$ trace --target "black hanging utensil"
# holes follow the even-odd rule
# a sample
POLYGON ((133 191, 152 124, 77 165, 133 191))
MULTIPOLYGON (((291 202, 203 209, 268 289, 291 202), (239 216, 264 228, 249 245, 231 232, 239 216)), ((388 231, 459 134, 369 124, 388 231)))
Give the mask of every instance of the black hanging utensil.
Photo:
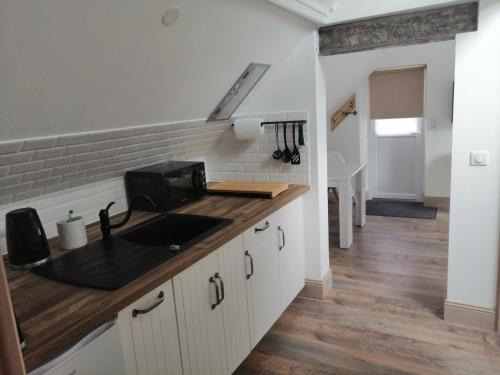
POLYGON ((301 146, 305 145, 304 139, 303 128, 304 123, 302 122, 300 122, 299 125, 299 145, 301 146))
POLYGON ((297 147, 295 135, 296 124, 293 124, 292 128, 293 142, 294 147, 291 156, 291 164, 295 165, 299 165, 300 163, 300 153, 297 147))
POLYGON ((278 138, 279 130, 279 124, 277 124, 275 125, 275 129, 276 141, 277 149, 278 150, 274 151, 273 155, 272 155, 275 160, 279 160, 282 158, 283 154, 283 153, 280 148, 279 143, 279 136, 278 138))
POLYGON ((283 152, 282 159, 283 162, 288 163, 291 161, 291 152, 289 148, 288 149, 286 131, 287 127, 286 123, 283 123, 283 127, 284 139, 285 148, 283 152))

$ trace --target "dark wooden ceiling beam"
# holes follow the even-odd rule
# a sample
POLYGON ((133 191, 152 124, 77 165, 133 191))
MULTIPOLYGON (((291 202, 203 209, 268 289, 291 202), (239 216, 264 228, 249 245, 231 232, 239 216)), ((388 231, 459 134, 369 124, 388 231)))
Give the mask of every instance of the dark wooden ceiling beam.
POLYGON ((331 55, 363 51, 381 48, 450 40, 453 40, 458 33, 477 31, 478 19, 478 2, 474 2, 437 8, 372 18, 351 22, 322 27, 319 30, 319 47, 321 55, 331 55))

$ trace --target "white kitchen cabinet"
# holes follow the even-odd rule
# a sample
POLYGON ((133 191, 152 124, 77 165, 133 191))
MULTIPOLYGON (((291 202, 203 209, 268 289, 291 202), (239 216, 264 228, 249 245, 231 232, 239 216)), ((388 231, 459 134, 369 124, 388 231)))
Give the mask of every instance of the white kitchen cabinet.
POLYGON ((303 207, 302 198, 298 198, 279 210, 276 214, 278 239, 279 268, 281 295, 281 312, 283 312, 298 294, 304 286, 305 275, 304 252, 304 242, 303 229, 304 225, 303 216, 303 207))
POLYGON ((174 300, 172 281, 170 280, 164 284, 150 292, 118 314, 118 319, 127 373, 129 375, 175 375, 182 374, 182 366, 174 300))
POLYGON ((222 309, 220 300, 222 296, 220 288, 222 284, 215 277, 219 271, 217 250, 173 278, 174 286, 183 364, 184 375, 219 375, 227 373, 227 364, 222 309))
POLYGON ((178 275, 174 279, 174 289, 178 318, 181 347, 185 375, 208 374, 220 375, 232 373, 250 352, 251 347, 248 310, 247 306, 245 260, 243 250, 242 235, 234 239, 178 275))
POLYGON ((251 351, 251 342, 250 333, 246 283, 246 257, 243 250, 243 237, 240 235, 217 251, 218 257, 220 274, 223 278, 225 286, 225 299, 221 304, 222 310, 228 368, 228 373, 232 373, 241 363, 251 351))
POLYGON ((256 345, 264 335, 271 327, 281 314, 281 297, 279 271, 278 249, 277 236, 277 227, 274 215, 270 216, 245 232, 243 233, 244 250, 247 260, 247 290, 250 320, 250 331, 252 343, 252 347, 256 345))

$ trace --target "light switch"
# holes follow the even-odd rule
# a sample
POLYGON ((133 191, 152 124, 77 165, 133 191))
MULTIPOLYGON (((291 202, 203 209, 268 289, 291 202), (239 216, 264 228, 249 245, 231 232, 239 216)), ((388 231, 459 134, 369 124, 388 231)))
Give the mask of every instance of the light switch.
POLYGON ((470 154, 470 165, 473 166, 486 166, 488 165, 490 160, 490 156, 489 151, 472 151, 470 154))

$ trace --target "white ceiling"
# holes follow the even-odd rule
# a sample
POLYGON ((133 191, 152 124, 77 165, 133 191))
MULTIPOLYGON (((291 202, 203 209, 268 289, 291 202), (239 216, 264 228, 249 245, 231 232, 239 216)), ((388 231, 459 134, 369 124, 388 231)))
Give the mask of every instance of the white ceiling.
POLYGON ((376 1, 372 0, 267 0, 315 23, 319 25, 323 25, 339 23, 353 20, 411 10, 463 2, 459 0, 379 0, 376 1))

